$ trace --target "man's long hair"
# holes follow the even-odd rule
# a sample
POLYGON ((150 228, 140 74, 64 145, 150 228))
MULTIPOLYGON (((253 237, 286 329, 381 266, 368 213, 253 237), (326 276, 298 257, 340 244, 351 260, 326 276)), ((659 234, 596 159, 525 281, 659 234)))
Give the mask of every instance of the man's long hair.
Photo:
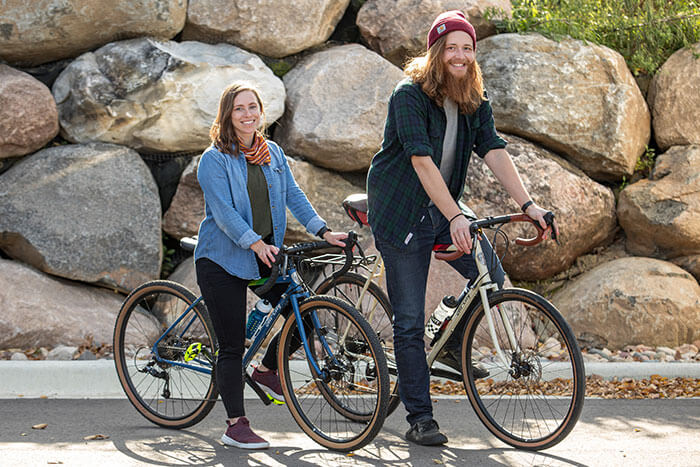
POLYGON ((232 155, 237 156, 240 150, 238 141, 232 121, 232 112, 236 96, 245 91, 251 91, 255 96, 259 106, 261 117, 261 126, 262 130, 258 130, 263 137, 265 124, 263 104, 258 91, 256 88, 246 83, 239 82, 229 85, 222 93, 219 103, 218 112, 215 120, 210 129, 210 139, 214 146, 221 152, 232 155))
POLYGON ((423 91, 433 100, 442 105, 447 96, 459 106, 461 112, 467 114, 473 114, 485 99, 482 74, 479 66, 476 60, 468 64, 466 76, 458 79, 448 72, 442 58, 446 41, 446 36, 441 36, 430 48, 426 54, 412 59, 406 66, 404 72, 414 82, 421 85, 423 91))

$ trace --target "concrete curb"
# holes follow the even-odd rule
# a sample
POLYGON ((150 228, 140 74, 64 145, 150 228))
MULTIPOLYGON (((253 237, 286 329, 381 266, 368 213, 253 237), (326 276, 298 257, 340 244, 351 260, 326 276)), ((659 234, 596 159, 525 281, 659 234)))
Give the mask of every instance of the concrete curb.
MULTIPOLYGON (((38 398, 42 397, 68 399, 103 399, 126 398, 117 377, 113 360, 97 360, 95 361, 0 361, 0 399, 27 398, 38 398)), ((700 379, 700 363, 622 362, 585 362, 587 375, 597 374, 606 379, 629 377, 637 379, 647 379, 652 375, 659 375, 665 377, 688 377, 700 379)), ((257 398, 253 391, 246 387, 245 398, 257 398)))

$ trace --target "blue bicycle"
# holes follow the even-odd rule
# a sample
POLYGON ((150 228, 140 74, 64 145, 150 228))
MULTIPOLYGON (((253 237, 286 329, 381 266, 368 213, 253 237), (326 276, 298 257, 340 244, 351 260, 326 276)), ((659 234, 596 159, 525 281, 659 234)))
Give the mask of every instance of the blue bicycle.
MULTIPOLYGON (((348 303, 335 297, 314 294, 300 273, 308 263, 308 253, 331 246, 326 242, 309 242, 281 248, 270 276, 255 293, 262 295, 275 284, 287 284, 287 289, 276 306, 260 324, 243 359, 245 379, 266 405, 273 402, 250 377, 247 369, 285 307, 291 305, 292 311, 282 327, 277 358, 285 402, 300 428, 315 441, 328 448, 341 451, 355 450, 369 443, 382 427, 390 395, 390 382, 384 352, 376 334, 362 316, 348 303)), ((114 336, 114 351, 117 374, 127 397, 138 411, 150 421, 164 427, 183 428, 197 424, 211 411, 218 397, 214 368, 217 351, 216 338, 202 297, 197 297, 183 285, 170 281, 159 280, 146 283, 134 290, 125 300, 116 321, 114 336)), ((356 234, 350 232, 345 250, 346 264, 337 274, 341 274, 351 267, 356 234)))

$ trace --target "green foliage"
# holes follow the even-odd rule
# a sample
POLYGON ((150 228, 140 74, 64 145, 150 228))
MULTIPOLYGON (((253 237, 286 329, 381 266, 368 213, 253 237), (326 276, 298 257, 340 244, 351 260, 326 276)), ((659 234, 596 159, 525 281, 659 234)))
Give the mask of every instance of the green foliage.
POLYGON ((646 146, 645 151, 638 159, 635 166, 635 172, 639 172, 643 174, 644 177, 649 177, 654 166, 656 157, 656 153, 655 149, 650 147, 646 146))
MULTIPOLYGON (((700 0, 512 0, 513 9, 512 18, 498 19, 496 24, 500 32, 537 32, 556 40, 569 36, 573 38, 589 41, 606 46, 622 54, 634 75, 653 74, 674 51, 700 41, 700 0)), ((491 10, 486 17, 503 18, 496 10, 491 10)))
POLYGON ((268 65, 273 72, 277 77, 281 78, 294 66, 283 59, 278 60, 270 60, 268 65))

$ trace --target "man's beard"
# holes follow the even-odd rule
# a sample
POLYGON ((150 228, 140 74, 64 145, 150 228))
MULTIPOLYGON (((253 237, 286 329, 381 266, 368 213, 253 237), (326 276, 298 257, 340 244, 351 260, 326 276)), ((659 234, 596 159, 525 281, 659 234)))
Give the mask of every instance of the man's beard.
MULTIPOLYGON (((467 70, 464 76, 456 77, 445 68, 443 82, 444 96, 449 98, 462 108, 470 99, 470 94, 474 72, 475 62, 472 61, 467 64, 467 70)), ((447 68, 448 64, 444 67, 447 68)))

